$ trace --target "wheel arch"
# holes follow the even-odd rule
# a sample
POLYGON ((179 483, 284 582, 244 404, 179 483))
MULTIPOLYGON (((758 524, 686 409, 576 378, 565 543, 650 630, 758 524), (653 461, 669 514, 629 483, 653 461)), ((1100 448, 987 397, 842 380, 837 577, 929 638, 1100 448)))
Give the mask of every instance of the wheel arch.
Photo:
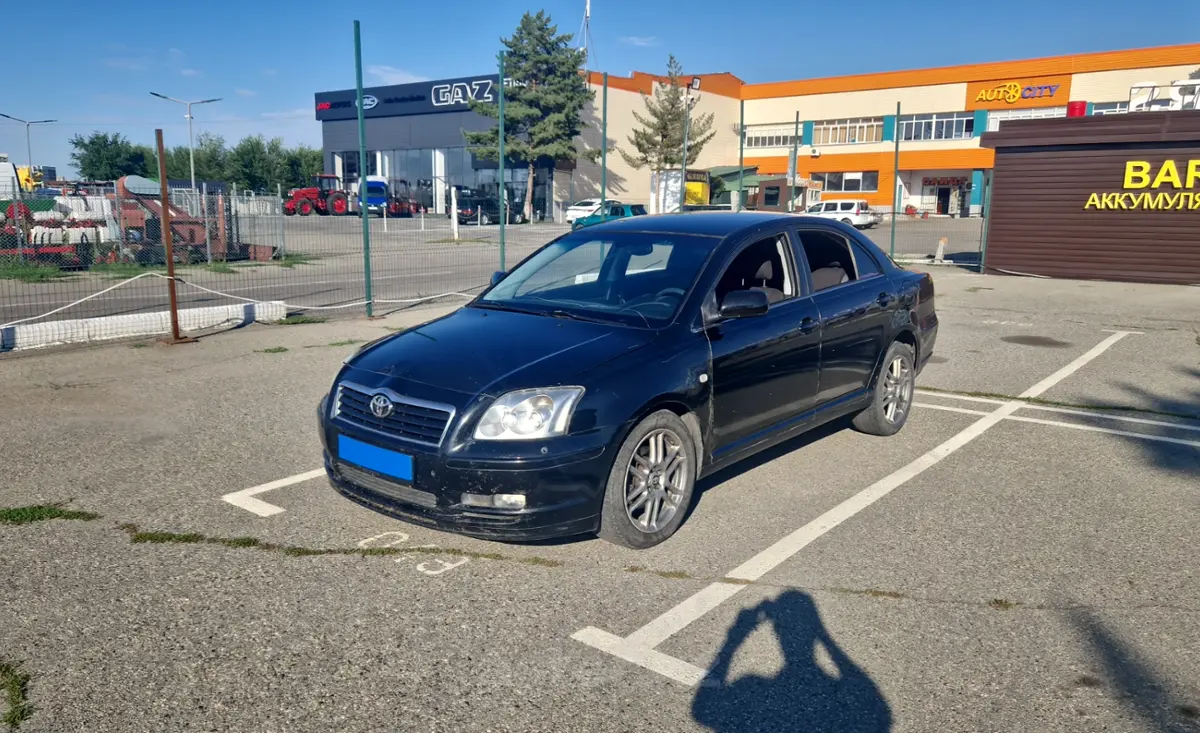
POLYGON ((691 405, 688 399, 680 395, 665 394, 654 397, 643 404, 632 416, 623 428, 620 438, 622 443, 633 429, 648 416, 660 410, 667 410, 679 417, 689 431, 697 458, 697 470, 703 468, 706 455, 703 436, 704 430, 697 412, 699 404, 691 405))
POLYGON ((887 354, 892 344, 898 342, 908 345, 913 349, 914 357, 914 370, 920 363, 920 341, 917 337, 915 330, 909 323, 898 329, 880 352, 871 382, 871 390, 875 387, 884 367, 887 354))

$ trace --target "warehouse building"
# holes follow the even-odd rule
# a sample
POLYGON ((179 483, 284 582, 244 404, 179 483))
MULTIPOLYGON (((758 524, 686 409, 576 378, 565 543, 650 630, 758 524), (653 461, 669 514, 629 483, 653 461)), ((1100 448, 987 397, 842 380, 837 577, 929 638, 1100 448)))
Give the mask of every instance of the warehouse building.
MULTIPOLYGON (((1200 66, 1200 44, 1186 45, 829 78, 749 84, 729 73, 697 75, 684 80, 695 85, 695 114, 713 113, 715 136, 688 169, 738 165, 739 143, 744 143, 745 166, 756 168, 759 177, 785 175, 795 137, 798 175, 825 199, 863 198, 876 208, 890 209, 894 195, 901 209, 955 216, 979 215, 984 198, 985 176, 993 167, 995 151, 979 144, 984 133, 999 130, 1005 120, 1117 114, 1148 109, 1191 109, 1197 107, 1197 86, 1184 83, 1200 66), (894 161, 895 140, 900 139, 899 166, 894 161), (746 123, 739 141, 739 115, 746 123)), ((495 122, 469 111, 468 99, 494 100, 498 78, 494 75, 365 89, 367 160, 359 163, 354 90, 316 94, 316 117, 322 123, 326 170, 354 181, 362 172, 407 180, 422 191, 435 211, 444 211, 447 185, 495 192, 496 164, 476 159, 467 148, 462 131, 489 129, 495 122)), ((651 94, 658 76, 635 72, 630 77, 608 76, 608 197, 631 203, 648 203, 652 188, 650 171, 633 169, 616 153, 638 125, 633 114, 644 109, 641 93, 651 94)), ((574 200, 599 195, 600 166, 583 160, 577 165, 540 161, 535 172, 534 209, 547 219, 574 200)), ((580 148, 600 148, 601 73, 588 72, 588 81, 597 93, 585 112, 591 122, 579 140, 580 148)), ((528 173, 526 166, 505 173, 515 200, 523 200, 528 173)))

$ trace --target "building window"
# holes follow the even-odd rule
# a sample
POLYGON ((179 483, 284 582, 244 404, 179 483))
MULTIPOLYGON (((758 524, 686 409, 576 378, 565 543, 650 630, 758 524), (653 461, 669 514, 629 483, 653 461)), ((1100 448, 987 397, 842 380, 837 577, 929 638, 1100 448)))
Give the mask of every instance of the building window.
POLYGON ((988 131, 999 131, 1002 121, 1014 119, 1033 119, 1066 117, 1067 107, 1057 107, 1011 110, 988 111, 988 131))
POLYGON ((353 151, 345 151, 340 154, 343 162, 342 177, 344 184, 348 185, 358 180, 359 176, 359 155, 357 150, 353 151))
POLYGON ((883 138, 883 118, 879 117, 865 118, 819 121, 814 124, 813 139, 810 143, 814 146, 881 142, 883 138))
POLYGON ((797 139, 794 123, 779 123, 773 124, 745 126, 745 147, 753 148, 791 147, 794 140, 797 145, 802 144, 802 139, 797 139))
POLYGON ((1128 102, 1097 103, 1093 105, 1092 114, 1097 115, 1123 114, 1128 112, 1129 105, 1128 102))
POLYGON ((843 172, 815 173, 810 176, 813 181, 821 183, 823 192, 828 193, 859 192, 876 192, 878 188, 879 171, 866 171, 862 172, 843 172))
POLYGON ((898 121, 898 135, 902 141, 969 139, 974 135, 974 114, 970 112, 955 112, 953 113, 921 114, 901 116, 898 121))

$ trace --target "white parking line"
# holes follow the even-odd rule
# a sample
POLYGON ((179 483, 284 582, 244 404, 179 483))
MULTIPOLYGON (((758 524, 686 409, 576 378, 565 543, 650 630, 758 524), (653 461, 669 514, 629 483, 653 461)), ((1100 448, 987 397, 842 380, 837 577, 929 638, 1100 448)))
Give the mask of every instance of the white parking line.
POLYGON ((1099 433, 1142 439, 1154 442, 1163 442, 1189 446, 1200 448, 1200 441, 1196 441, 1106 428, 1089 425, 1070 423, 1020 416, 1012 416, 1007 419, 1021 422, 1054 426, 1099 433))
POLYGON ((325 472, 322 468, 270 482, 257 486, 224 495, 221 497, 224 501, 253 513, 261 517, 267 517, 282 513, 285 509, 255 498, 256 495, 305 481, 325 476, 325 472))
MULTIPOLYGON (((727 574, 727 578, 752 582, 757 580, 814 541, 964 446, 1021 408, 1025 403, 1014 400, 1004 403, 940 445, 895 472, 875 483, 773 544, 727 574)), ((705 673, 696 666, 657 651, 655 647, 739 592, 745 585, 716 581, 624 638, 594 627, 587 627, 573 634, 572 638, 688 686, 693 686, 703 681, 705 673)), ((1037 397, 1096 358, 1128 333, 1118 332, 1103 340, 1098 345, 1022 393, 1023 398, 1037 397)))

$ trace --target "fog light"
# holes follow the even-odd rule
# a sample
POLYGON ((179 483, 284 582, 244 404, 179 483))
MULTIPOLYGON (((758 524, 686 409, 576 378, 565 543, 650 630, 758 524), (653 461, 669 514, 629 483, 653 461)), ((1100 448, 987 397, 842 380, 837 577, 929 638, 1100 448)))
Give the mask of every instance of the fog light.
POLYGON ((508 494, 484 495, 464 493, 461 497, 461 503, 466 506, 505 509, 523 509, 526 504, 526 496, 518 494, 508 494))

